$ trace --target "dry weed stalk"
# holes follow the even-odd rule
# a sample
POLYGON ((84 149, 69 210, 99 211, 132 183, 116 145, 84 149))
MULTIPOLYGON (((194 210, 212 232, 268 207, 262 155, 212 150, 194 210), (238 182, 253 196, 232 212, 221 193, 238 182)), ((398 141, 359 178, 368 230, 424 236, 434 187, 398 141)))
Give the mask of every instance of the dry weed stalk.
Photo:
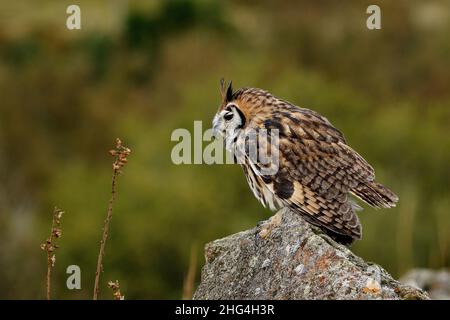
POLYGON ((128 161, 126 156, 130 155, 131 151, 129 148, 123 146, 121 141, 118 137, 116 140, 116 148, 109 151, 110 155, 116 158, 112 165, 113 171, 111 187, 111 199, 110 197, 106 218, 104 223, 102 239, 100 243, 100 249, 98 257, 95 278, 94 290, 93 299, 97 301, 98 297, 100 288, 99 287, 100 275, 103 270, 102 262, 105 252, 106 242, 108 238, 109 230, 110 223, 112 216, 113 205, 116 197, 116 182, 118 175, 122 173, 121 169, 123 168, 128 161))
POLYGON ((120 289, 120 285, 118 280, 114 281, 116 282, 110 281, 108 283, 108 287, 112 289, 113 293, 114 300, 124 300, 125 298, 125 297, 121 295, 120 289))
POLYGON ((196 246, 192 246, 191 248, 189 265, 187 274, 186 274, 183 285, 183 292, 182 299, 185 300, 191 300, 193 296, 194 287, 197 263, 197 253, 196 246))
POLYGON ((62 233, 61 224, 61 218, 64 211, 56 207, 55 207, 53 211, 51 231, 50 235, 43 244, 42 242, 41 246, 40 246, 42 250, 46 251, 47 255, 47 269, 46 288, 46 292, 47 300, 51 300, 51 284, 52 270, 54 266, 56 261, 55 250, 60 247, 56 243, 55 245, 55 240, 61 237, 62 233))

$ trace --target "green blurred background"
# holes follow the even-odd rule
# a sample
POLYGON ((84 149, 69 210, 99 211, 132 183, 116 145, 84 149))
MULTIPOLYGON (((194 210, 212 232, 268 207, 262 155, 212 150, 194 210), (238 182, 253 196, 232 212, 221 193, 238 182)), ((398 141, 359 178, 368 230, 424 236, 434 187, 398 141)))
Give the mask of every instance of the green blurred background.
POLYGON ((102 275, 102 298, 112 298, 105 281, 118 279, 126 299, 180 298, 191 260, 197 260, 196 283, 203 263, 203 246, 206 242, 249 228, 270 215, 251 194, 240 168, 235 165, 174 165, 171 161, 171 133, 176 128, 193 129, 193 120, 202 120, 207 129, 219 103, 218 83, 221 76, 232 80, 236 87, 249 86, 261 87, 284 99, 320 112, 342 130, 350 144, 374 166, 379 180, 394 190, 401 197, 397 209, 375 211, 367 206, 360 216, 364 229, 363 240, 356 243, 351 249, 365 259, 379 263, 396 277, 415 267, 437 268, 450 266, 450 1, 218 1, 196 0, 158 1, 50 1, 20 0, 0 3, 0 298, 45 298, 46 257, 38 246, 49 234, 52 208, 56 205, 65 210, 61 247, 58 251, 54 279, 54 297, 62 299, 91 298, 98 247, 110 192, 111 160, 107 153, 118 136, 133 150, 118 186, 118 195, 102 275), (69 291, 65 286, 67 265, 78 264, 82 271, 82 290, 69 291), (382 29, 371 31, 366 28, 366 9, 369 4, 379 4, 382 11, 382 29), (66 9, 71 3, 81 6, 82 30, 66 30, 66 9))

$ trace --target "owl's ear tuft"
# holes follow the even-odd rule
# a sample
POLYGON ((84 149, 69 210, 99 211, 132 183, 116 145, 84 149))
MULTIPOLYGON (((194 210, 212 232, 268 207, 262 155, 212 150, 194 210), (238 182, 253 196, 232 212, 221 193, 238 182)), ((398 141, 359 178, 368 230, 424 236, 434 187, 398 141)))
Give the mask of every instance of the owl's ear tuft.
POLYGON ((233 96, 232 81, 230 81, 227 83, 226 84, 223 78, 220 81, 220 90, 222 98, 222 102, 226 103, 227 102, 231 101, 233 96))

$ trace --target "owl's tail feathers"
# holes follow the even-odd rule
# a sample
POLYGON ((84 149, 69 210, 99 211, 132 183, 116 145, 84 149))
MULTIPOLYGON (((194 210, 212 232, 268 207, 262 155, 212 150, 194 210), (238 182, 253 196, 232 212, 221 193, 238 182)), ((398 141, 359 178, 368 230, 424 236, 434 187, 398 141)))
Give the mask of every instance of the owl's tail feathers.
POLYGON ((356 188, 352 190, 352 193, 370 205, 376 208, 386 208, 395 207, 399 199, 397 195, 387 188, 381 184, 374 181, 363 184, 359 184, 356 188))

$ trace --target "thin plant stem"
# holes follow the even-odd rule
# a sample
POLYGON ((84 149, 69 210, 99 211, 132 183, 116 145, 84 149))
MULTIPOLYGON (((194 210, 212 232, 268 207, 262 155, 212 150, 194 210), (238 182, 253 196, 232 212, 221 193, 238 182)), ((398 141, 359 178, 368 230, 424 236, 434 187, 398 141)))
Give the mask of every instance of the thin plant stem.
POLYGON ((51 287, 52 271, 55 264, 56 258, 55 251, 59 246, 54 243, 56 239, 61 237, 62 233, 61 226, 61 217, 64 212, 56 207, 55 207, 53 212, 51 230, 50 235, 42 245, 41 243, 41 249, 47 252, 47 264, 46 287, 46 296, 47 300, 51 300, 51 287))
POLYGON ((118 137, 116 140, 116 148, 108 152, 115 158, 113 165, 113 170, 111 186, 111 197, 108 204, 107 216, 104 222, 103 233, 100 245, 99 255, 98 255, 94 286, 93 300, 97 300, 99 295, 100 289, 100 276, 103 269, 103 259, 105 254, 106 242, 108 238, 113 209, 113 205, 116 198, 116 184, 118 175, 120 175, 122 167, 128 162, 127 157, 131 152, 130 148, 123 147, 121 141, 118 137))
POLYGON ((191 300, 193 296, 193 295, 195 280, 197 261, 197 253, 196 246, 193 245, 191 248, 190 255, 188 270, 183 284, 183 294, 182 299, 185 300, 191 300))
POLYGON ((112 218, 113 204, 116 198, 116 180, 118 172, 118 169, 114 169, 113 174, 112 180, 111 197, 109 201, 108 207, 107 216, 104 222, 103 232, 102 239, 100 243, 100 249, 97 261, 97 266, 95 275, 94 294, 93 299, 96 300, 98 299, 99 291, 99 287, 100 275, 103 269, 103 265, 102 263, 105 252, 106 242, 108 238, 109 234, 109 230, 110 224, 112 218))
MULTIPOLYGON (((53 268, 51 260, 51 254, 48 250, 47 252, 47 268, 46 287, 46 292, 47 300, 51 300, 51 284, 52 270, 53 268)), ((52 243, 53 239, 54 219, 52 219, 51 233, 49 242, 52 243)))

